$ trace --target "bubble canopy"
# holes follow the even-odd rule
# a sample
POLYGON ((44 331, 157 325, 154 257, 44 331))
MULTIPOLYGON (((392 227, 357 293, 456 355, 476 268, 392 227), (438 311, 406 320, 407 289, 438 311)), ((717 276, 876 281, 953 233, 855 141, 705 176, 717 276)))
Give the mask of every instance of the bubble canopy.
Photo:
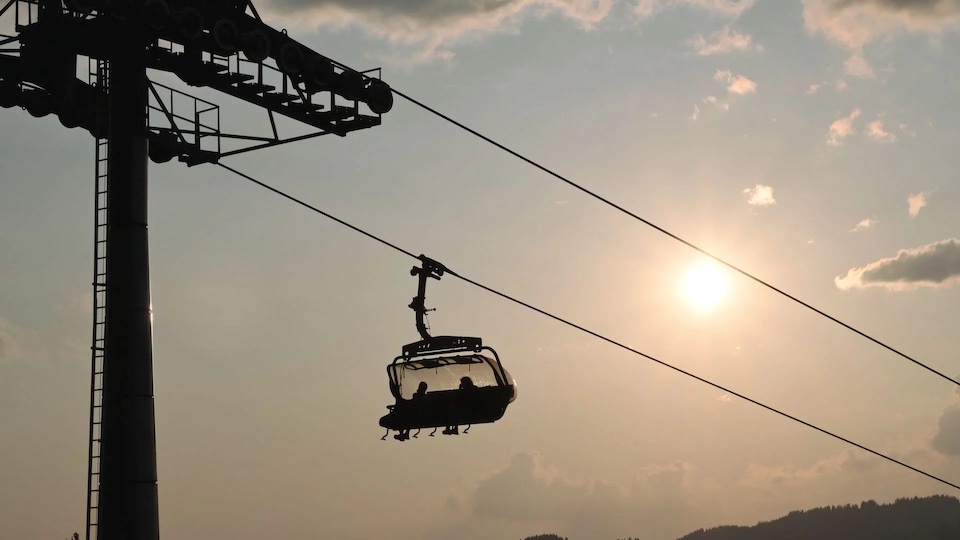
POLYGON ((426 384, 425 393, 460 390, 466 376, 477 389, 503 386, 516 387, 515 382, 493 353, 492 357, 480 354, 461 355, 419 359, 391 364, 388 370, 394 397, 403 400, 411 400, 420 388, 422 383, 426 384))
POLYGON ((478 350, 434 355, 427 357, 398 357, 387 367, 391 392, 396 399, 395 405, 388 406, 390 412, 380 419, 381 426, 388 429, 403 430, 437 427, 451 427, 495 422, 504 416, 507 406, 516 399, 516 382, 503 367, 495 351, 489 347, 483 347, 478 350))

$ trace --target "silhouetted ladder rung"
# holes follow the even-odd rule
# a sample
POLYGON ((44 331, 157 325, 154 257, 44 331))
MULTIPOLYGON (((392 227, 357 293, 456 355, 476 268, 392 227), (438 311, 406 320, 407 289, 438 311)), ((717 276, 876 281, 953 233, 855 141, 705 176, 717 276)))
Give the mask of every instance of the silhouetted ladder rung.
POLYGON ((265 92, 269 92, 276 89, 276 87, 265 84, 259 83, 249 83, 247 84, 242 84, 238 85, 238 90, 249 92, 255 94, 257 94, 265 92))
POLYGON ((244 83, 255 79, 255 76, 241 73, 223 73, 216 75, 217 78, 231 84, 234 83, 244 83))
POLYGON ((323 110, 325 106, 321 104, 308 103, 300 102, 290 103, 286 106, 292 109, 296 109, 307 112, 315 112, 323 110))
POLYGON ((262 96, 265 101, 269 103, 276 104, 281 104, 297 100, 299 99, 299 96, 282 93, 268 92, 262 96))
POLYGON ((230 68, 224 65, 211 62, 204 62, 202 65, 204 69, 206 69, 212 72, 218 73, 226 71, 230 68))

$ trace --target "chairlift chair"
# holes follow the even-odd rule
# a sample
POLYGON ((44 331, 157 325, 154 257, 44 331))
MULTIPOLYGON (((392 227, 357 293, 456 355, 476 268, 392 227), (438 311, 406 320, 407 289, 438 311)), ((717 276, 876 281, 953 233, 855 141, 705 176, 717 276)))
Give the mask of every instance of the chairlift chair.
POLYGON ((387 407, 389 412, 380 419, 380 425, 388 430, 383 439, 393 430, 398 432, 393 438, 402 441, 409 439, 411 429, 434 428, 432 435, 443 426, 445 435, 458 435, 460 426, 466 425, 465 434, 471 425, 495 422, 503 417, 508 405, 515 400, 517 392, 515 380, 504 368, 496 351, 491 347, 483 345, 481 338, 456 336, 431 336, 425 322, 426 309, 424 305, 427 280, 431 278, 439 280, 446 270, 440 263, 421 255, 422 266, 411 268, 411 275, 419 277, 418 294, 408 306, 416 312, 416 326, 421 337, 420 341, 403 346, 401 354, 387 367, 390 389, 396 403, 387 407))

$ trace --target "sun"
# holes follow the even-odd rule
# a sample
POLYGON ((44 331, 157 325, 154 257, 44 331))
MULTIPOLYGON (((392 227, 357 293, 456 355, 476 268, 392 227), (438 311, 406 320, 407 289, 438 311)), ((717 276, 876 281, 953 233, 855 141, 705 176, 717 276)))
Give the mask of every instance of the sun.
POLYGON ((701 262, 686 274, 682 286, 683 295, 694 308, 701 311, 708 311, 717 306, 724 297, 727 291, 727 280, 723 273, 716 263, 710 262, 701 262))

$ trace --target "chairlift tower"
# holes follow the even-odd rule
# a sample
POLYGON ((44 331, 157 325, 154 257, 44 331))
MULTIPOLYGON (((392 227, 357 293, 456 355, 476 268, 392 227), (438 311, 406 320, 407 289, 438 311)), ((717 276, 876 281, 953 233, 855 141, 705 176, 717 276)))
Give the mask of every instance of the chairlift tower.
POLYGON ((188 166, 217 162, 223 157, 332 133, 342 137, 355 130, 376 126, 393 105, 392 90, 379 79, 379 69, 359 72, 323 56, 263 22, 250 0, 0 0, 0 22, 13 20, 14 35, 0 35, 0 107, 22 107, 35 117, 56 116, 65 127, 86 129, 96 138, 94 269, 94 299, 86 540, 158 540, 159 532, 148 234, 148 159, 160 163, 176 158, 188 166), (266 110, 272 132, 264 135, 222 133, 219 106, 149 80, 148 69, 171 73, 190 86, 212 88, 266 110), (281 137, 277 122, 278 114, 309 127, 308 132, 281 137), (88 81, 80 80, 76 74, 83 58, 87 60, 88 81))

